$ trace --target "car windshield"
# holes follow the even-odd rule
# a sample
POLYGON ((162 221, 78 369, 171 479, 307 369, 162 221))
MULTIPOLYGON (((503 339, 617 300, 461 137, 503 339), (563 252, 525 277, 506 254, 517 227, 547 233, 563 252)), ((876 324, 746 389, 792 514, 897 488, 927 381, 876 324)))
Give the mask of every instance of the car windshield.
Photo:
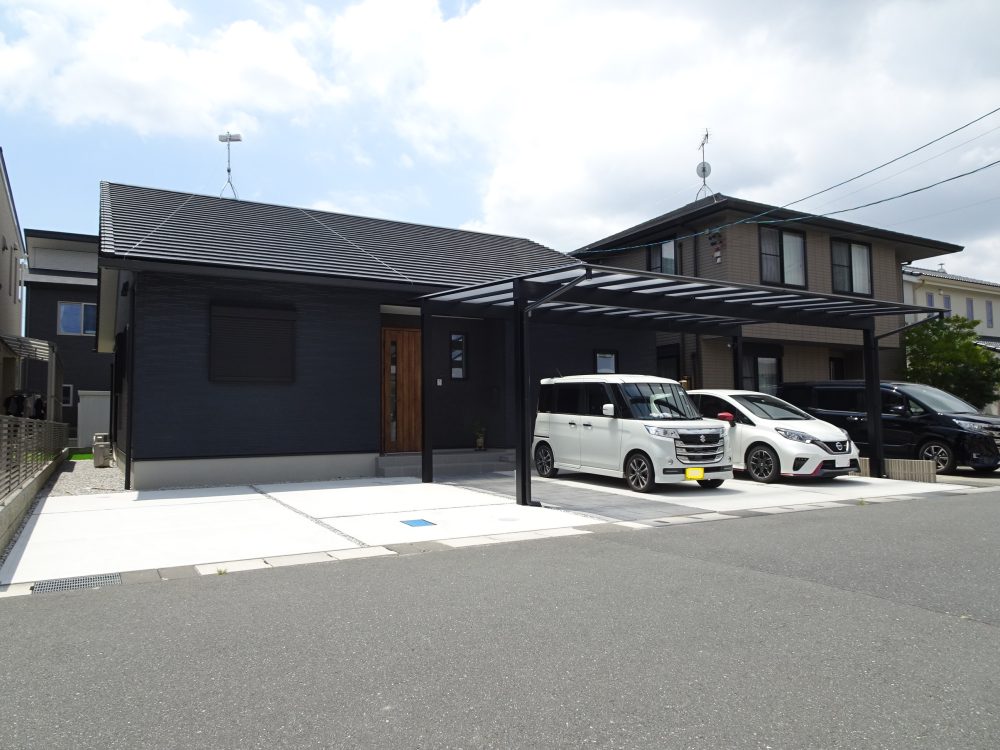
POLYGON ((915 399, 933 412, 942 413, 962 413, 975 414, 980 413, 975 407, 950 393, 931 386, 923 385, 908 385, 898 388, 899 391, 915 399))
POLYGON ((676 384, 653 382, 648 383, 626 383, 621 385, 621 390, 628 404, 632 417, 638 419, 701 419, 700 414, 683 388, 676 384))
POLYGON ((810 415, 787 402, 767 394, 742 394, 731 396, 734 400, 752 414, 763 419, 774 420, 788 420, 793 421, 813 419, 810 415))

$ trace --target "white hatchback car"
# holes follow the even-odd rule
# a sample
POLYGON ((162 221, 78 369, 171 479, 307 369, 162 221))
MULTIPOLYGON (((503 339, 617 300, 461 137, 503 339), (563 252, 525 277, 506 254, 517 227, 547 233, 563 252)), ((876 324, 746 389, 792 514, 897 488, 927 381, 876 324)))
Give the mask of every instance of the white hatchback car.
POLYGON ((717 417, 728 412, 733 418, 730 434, 734 470, 744 470, 752 480, 765 483, 774 482, 779 476, 800 477, 836 477, 859 469, 859 451, 842 429, 816 418, 787 402, 765 393, 741 390, 690 390, 690 396, 705 417, 717 417))

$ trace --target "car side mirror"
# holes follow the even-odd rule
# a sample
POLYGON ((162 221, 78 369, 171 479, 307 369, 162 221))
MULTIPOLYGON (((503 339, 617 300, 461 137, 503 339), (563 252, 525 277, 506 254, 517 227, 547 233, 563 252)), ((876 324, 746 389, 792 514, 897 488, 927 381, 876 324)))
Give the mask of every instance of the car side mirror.
POLYGON ((602 415, 609 417, 615 417, 615 405, 611 403, 607 403, 602 405, 602 415))
POLYGON ((727 422, 731 424, 735 423, 735 417, 732 413, 728 412, 719 412, 716 416, 716 418, 727 422))
POLYGON ((909 411, 905 405, 900 404, 890 406, 887 413, 902 416, 909 416, 909 411))

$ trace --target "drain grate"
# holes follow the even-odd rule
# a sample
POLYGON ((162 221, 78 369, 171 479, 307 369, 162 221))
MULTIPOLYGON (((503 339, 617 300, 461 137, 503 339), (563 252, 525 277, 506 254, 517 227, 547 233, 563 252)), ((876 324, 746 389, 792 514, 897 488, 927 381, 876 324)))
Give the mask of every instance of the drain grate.
POLYGON ((121 573, 112 573, 60 579, 55 579, 37 582, 32 587, 32 593, 41 593, 82 589, 98 588, 103 586, 122 585, 121 573))

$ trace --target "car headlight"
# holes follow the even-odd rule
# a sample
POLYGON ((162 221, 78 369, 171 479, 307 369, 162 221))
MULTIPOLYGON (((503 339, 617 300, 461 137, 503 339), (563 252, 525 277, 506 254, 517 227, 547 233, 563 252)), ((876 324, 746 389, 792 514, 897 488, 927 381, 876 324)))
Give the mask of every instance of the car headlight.
POLYGON ((785 428, 776 428, 776 432, 787 439, 797 442, 808 443, 812 443, 816 441, 816 438, 806 433, 785 428))
POLYGON ((987 426, 982 423, 962 420, 954 419, 953 422, 960 428, 967 430, 984 433, 988 432, 987 426))
POLYGON ((674 428, 660 427, 659 426, 645 425, 645 428, 650 435, 667 438, 679 439, 680 437, 678 430, 674 428))

